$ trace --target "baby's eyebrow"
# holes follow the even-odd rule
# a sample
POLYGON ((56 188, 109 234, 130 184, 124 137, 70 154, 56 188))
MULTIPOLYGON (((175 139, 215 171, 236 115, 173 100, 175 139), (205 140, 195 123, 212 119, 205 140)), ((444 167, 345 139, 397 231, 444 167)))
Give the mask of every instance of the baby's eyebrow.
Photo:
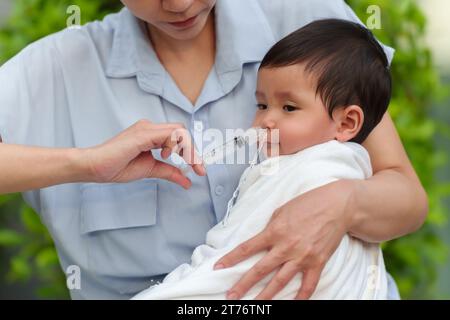
POLYGON ((292 92, 288 91, 280 91, 275 93, 275 96, 282 99, 290 98, 294 98, 295 96, 292 92))
MULTIPOLYGON (((278 99, 283 100, 289 100, 293 102, 297 101, 301 101, 302 99, 301 95, 298 95, 290 91, 277 91, 279 92, 275 92, 275 95, 278 99)), ((256 90, 255 94, 256 98, 260 98, 263 99, 266 97, 264 93, 262 91, 256 90)))
POLYGON ((255 96, 258 97, 265 97, 265 94, 263 92, 256 90, 255 92, 255 96))

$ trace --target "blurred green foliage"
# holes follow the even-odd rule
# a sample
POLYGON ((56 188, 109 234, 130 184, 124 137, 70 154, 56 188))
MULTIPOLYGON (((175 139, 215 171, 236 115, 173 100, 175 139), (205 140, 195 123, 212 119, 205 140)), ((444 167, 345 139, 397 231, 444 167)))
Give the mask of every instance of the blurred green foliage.
POLYGON ((402 297, 407 298, 438 298, 435 294, 438 265, 446 260, 448 249, 439 236, 438 228, 442 228, 448 221, 448 210, 444 205, 444 198, 450 194, 450 184, 439 182, 435 174, 438 168, 448 163, 447 155, 444 150, 437 150, 433 141, 436 134, 440 134, 449 138, 449 125, 429 116, 431 107, 439 105, 450 90, 441 83, 437 71, 434 67, 431 52, 424 44, 423 37, 426 29, 426 20, 415 0, 390 1, 386 0, 349 0, 348 2, 364 23, 368 17, 367 8, 374 3, 381 8, 382 18, 382 29, 373 31, 380 40, 396 49, 395 57, 391 68, 393 77, 393 96, 389 109, 408 154, 428 194, 430 211, 426 222, 419 232, 384 244, 383 250, 387 267, 397 281, 402 297))
MULTIPOLYGON (((3 281, 11 283, 17 282, 26 283, 32 280, 37 283, 37 298, 56 298, 60 299, 69 298, 64 275, 61 270, 52 240, 46 229, 41 223, 38 215, 22 201, 20 195, 7 195, 0 197, 0 264, 5 263, 1 260, 12 255, 9 261, 9 270, 6 274, 5 279, 0 279, 0 288, 3 281), (9 228, 4 228, 7 224, 9 228)), ((13 56, 30 43, 66 27, 66 22, 70 15, 66 10, 71 5, 78 5, 81 9, 81 24, 100 18, 108 13, 118 11, 122 6, 121 1, 100 0, 14 0, 12 17, 0 28, 0 65, 13 56)))
MULTIPOLYGON (((438 236, 438 229, 447 222, 447 213, 443 203, 444 198, 450 194, 450 184, 439 183, 435 177, 436 168, 446 165, 448 160, 445 153, 436 149, 433 143, 433 136, 439 132, 450 139, 450 126, 428 116, 430 108, 444 97, 445 91, 433 66, 432 56, 422 39, 426 25, 425 18, 414 0, 346 0, 364 23, 370 16, 366 9, 371 5, 378 5, 381 9, 382 29, 373 31, 380 40, 396 49, 396 53, 392 69, 394 88, 393 98, 389 110, 395 122, 407 152, 417 172, 429 195, 430 211, 427 221, 421 230, 411 235, 384 244, 384 251, 387 267, 397 281, 403 298, 437 298, 434 293, 438 265, 444 261, 448 253, 445 245, 438 236)), ((38 297, 53 298, 68 298, 64 275, 61 271, 51 238, 32 209, 22 202, 18 195, 0 196, 0 259, 5 252, 12 253, 6 280, 12 282, 20 281, 25 282, 33 279, 38 281, 38 297), (14 227, 7 228, 1 227, 6 225, 14 227)), ((69 5, 78 5, 81 9, 82 23, 101 18, 109 12, 117 11, 121 6, 120 1, 102 0, 15 0, 12 18, 0 30, 0 64, 14 55, 31 42, 65 27, 68 16, 65 11, 69 5)))

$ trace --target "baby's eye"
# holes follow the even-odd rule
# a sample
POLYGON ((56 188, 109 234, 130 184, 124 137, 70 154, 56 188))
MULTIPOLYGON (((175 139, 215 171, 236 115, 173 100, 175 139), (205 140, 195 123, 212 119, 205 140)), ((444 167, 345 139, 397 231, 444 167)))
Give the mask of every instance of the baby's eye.
POLYGON ((257 104, 257 108, 260 110, 264 110, 267 109, 267 105, 263 104, 257 104))
POLYGON ((288 105, 284 105, 286 106, 283 106, 283 110, 290 112, 292 112, 298 109, 299 108, 292 106, 288 105))

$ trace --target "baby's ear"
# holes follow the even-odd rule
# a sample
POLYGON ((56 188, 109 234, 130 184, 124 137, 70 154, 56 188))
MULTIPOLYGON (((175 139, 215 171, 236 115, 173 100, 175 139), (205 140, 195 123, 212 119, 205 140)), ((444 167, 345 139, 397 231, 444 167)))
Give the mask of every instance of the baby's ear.
POLYGON ((364 120, 364 113, 361 107, 357 105, 351 105, 344 108, 338 108, 333 111, 333 118, 336 124, 336 140, 343 142, 349 141, 356 137, 362 127, 364 120))

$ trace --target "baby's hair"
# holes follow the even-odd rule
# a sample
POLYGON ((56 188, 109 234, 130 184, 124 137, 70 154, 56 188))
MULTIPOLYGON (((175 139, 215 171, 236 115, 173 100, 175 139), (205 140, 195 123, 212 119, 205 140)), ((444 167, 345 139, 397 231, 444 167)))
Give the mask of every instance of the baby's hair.
POLYGON ((306 72, 314 76, 317 81, 316 92, 326 106, 331 118, 335 109, 352 105, 357 105, 361 107, 364 113, 364 122, 360 131, 351 141, 362 143, 381 120, 388 107, 391 96, 392 84, 388 60, 381 46, 370 31, 360 24, 337 19, 327 19, 315 21, 292 33, 274 45, 265 56, 259 68, 275 68, 304 63, 306 72))

